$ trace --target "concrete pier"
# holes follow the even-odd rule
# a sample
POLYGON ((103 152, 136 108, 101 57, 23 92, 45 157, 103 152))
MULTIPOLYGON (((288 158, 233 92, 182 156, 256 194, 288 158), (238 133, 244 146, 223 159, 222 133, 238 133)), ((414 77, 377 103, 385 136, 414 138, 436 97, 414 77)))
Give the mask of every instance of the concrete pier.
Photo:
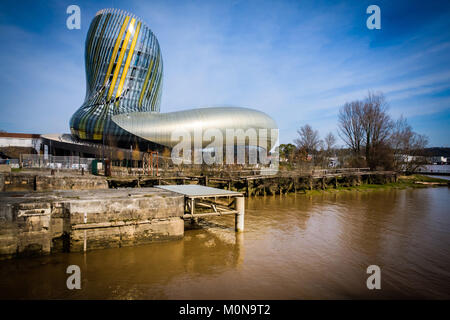
POLYGON ((181 239, 184 235, 184 222, 182 218, 184 211, 184 197, 172 192, 154 188, 140 188, 138 189, 125 189, 82 191, 56 191, 49 193, 0 193, 0 260, 21 256, 38 255, 43 255, 55 252, 79 252, 95 249, 128 246, 163 240, 181 239))
POLYGON ((236 212, 235 221, 235 231, 238 232, 243 232, 244 230, 245 207, 245 201, 244 197, 236 197, 236 205, 235 203, 237 214, 236 212))

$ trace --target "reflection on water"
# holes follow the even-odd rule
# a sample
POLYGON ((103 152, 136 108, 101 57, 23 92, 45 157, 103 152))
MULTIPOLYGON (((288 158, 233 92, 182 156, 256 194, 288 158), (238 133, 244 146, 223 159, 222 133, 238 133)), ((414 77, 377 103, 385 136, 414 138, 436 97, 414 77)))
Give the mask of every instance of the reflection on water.
POLYGON ((233 233, 233 217, 220 217, 208 221, 206 229, 186 231, 184 240, 135 247, 94 251, 84 254, 62 254, 41 258, 0 262, 0 298, 167 299, 317 299, 340 298, 450 298, 450 188, 428 188, 416 190, 400 190, 327 194, 316 196, 294 195, 246 199, 246 231, 242 234, 233 233), (66 290, 66 267, 72 264, 80 265, 82 275, 82 290, 66 290), (366 286, 366 267, 374 263, 381 268, 381 290, 368 290, 366 286))

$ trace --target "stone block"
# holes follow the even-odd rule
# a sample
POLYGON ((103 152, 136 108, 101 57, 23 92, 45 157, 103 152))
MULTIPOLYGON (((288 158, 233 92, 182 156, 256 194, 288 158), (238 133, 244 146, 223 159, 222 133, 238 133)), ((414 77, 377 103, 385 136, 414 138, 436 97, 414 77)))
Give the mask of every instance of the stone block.
POLYGON ((0 259, 6 259, 19 256, 45 255, 53 252, 69 251, 83 251, 85 238, 87 250, 128 246, 163 240, 180 239, 184 234, 184 223, 181 217, 184 212, 184 197, 177 194, 152 188, 125 190, 67 191, 44 193, 36 192, 18 195, 0 194, 0 259))
POLYGON ((11 168, 9 164, 0 164, 0 173, 9 173, 11 172, 11 168))

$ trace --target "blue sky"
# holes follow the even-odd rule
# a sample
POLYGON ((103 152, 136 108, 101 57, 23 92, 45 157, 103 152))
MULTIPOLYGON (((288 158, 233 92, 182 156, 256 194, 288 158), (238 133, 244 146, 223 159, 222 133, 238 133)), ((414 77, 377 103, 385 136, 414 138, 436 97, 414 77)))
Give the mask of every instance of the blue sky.
POLYGON ((404 115, 416 131, 429 137, 431 146, 450 146, 450 1, 444 1, 282 1, 240 0, 202 1, 19 1, 3 0, 0 5, 0 34, 2 46, 0 53, 0 129, 15 132, 50 133, 69 132, 68 119, 82 103, 85 93, 84 56, 84 43, 89 24, 98 10, 111 7, 124 9, 141 17, 152 29, 160 42, 164 63, 164 82, 161 112, 167 112, 196 107, 225 105, 246 106, 264 111, 275 119, 280 128, 280 143, 289 143, 295 138, 297 128, 307 123, 320 131, 322 138, 329 130, 336 134, 337 111, 344 102, 363 98, 369 90, 384 92, 390 104, 390 112, 394 118, 404 115), (67 30, 66 25, 66 7, 75 3, 81 7, 81 30, 67 30), (366 7, 376 3, 381 9, 381 30, 369 30, 366 26, 366 7))

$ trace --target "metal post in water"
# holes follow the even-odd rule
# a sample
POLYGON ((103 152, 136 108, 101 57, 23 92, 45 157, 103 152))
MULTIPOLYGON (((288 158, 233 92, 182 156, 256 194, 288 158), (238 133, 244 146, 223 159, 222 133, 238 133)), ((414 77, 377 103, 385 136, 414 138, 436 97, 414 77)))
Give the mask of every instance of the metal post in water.
MULTIPOLYGON (((83 251, 86 252, 87 250, 87 231, 85 228, 84 233, 84 238, 83 251)), ((86 225, 87 221, 87 214, 85 211, 84 216, 84 222, 86 225)))
POLYGON ((235 216, 235 231, 238 232, 242 232, 244 231, 244 227, 245 207, 245 198, 242 196, 236 198, 235 208, 237 212, 238 211, 235 216))

